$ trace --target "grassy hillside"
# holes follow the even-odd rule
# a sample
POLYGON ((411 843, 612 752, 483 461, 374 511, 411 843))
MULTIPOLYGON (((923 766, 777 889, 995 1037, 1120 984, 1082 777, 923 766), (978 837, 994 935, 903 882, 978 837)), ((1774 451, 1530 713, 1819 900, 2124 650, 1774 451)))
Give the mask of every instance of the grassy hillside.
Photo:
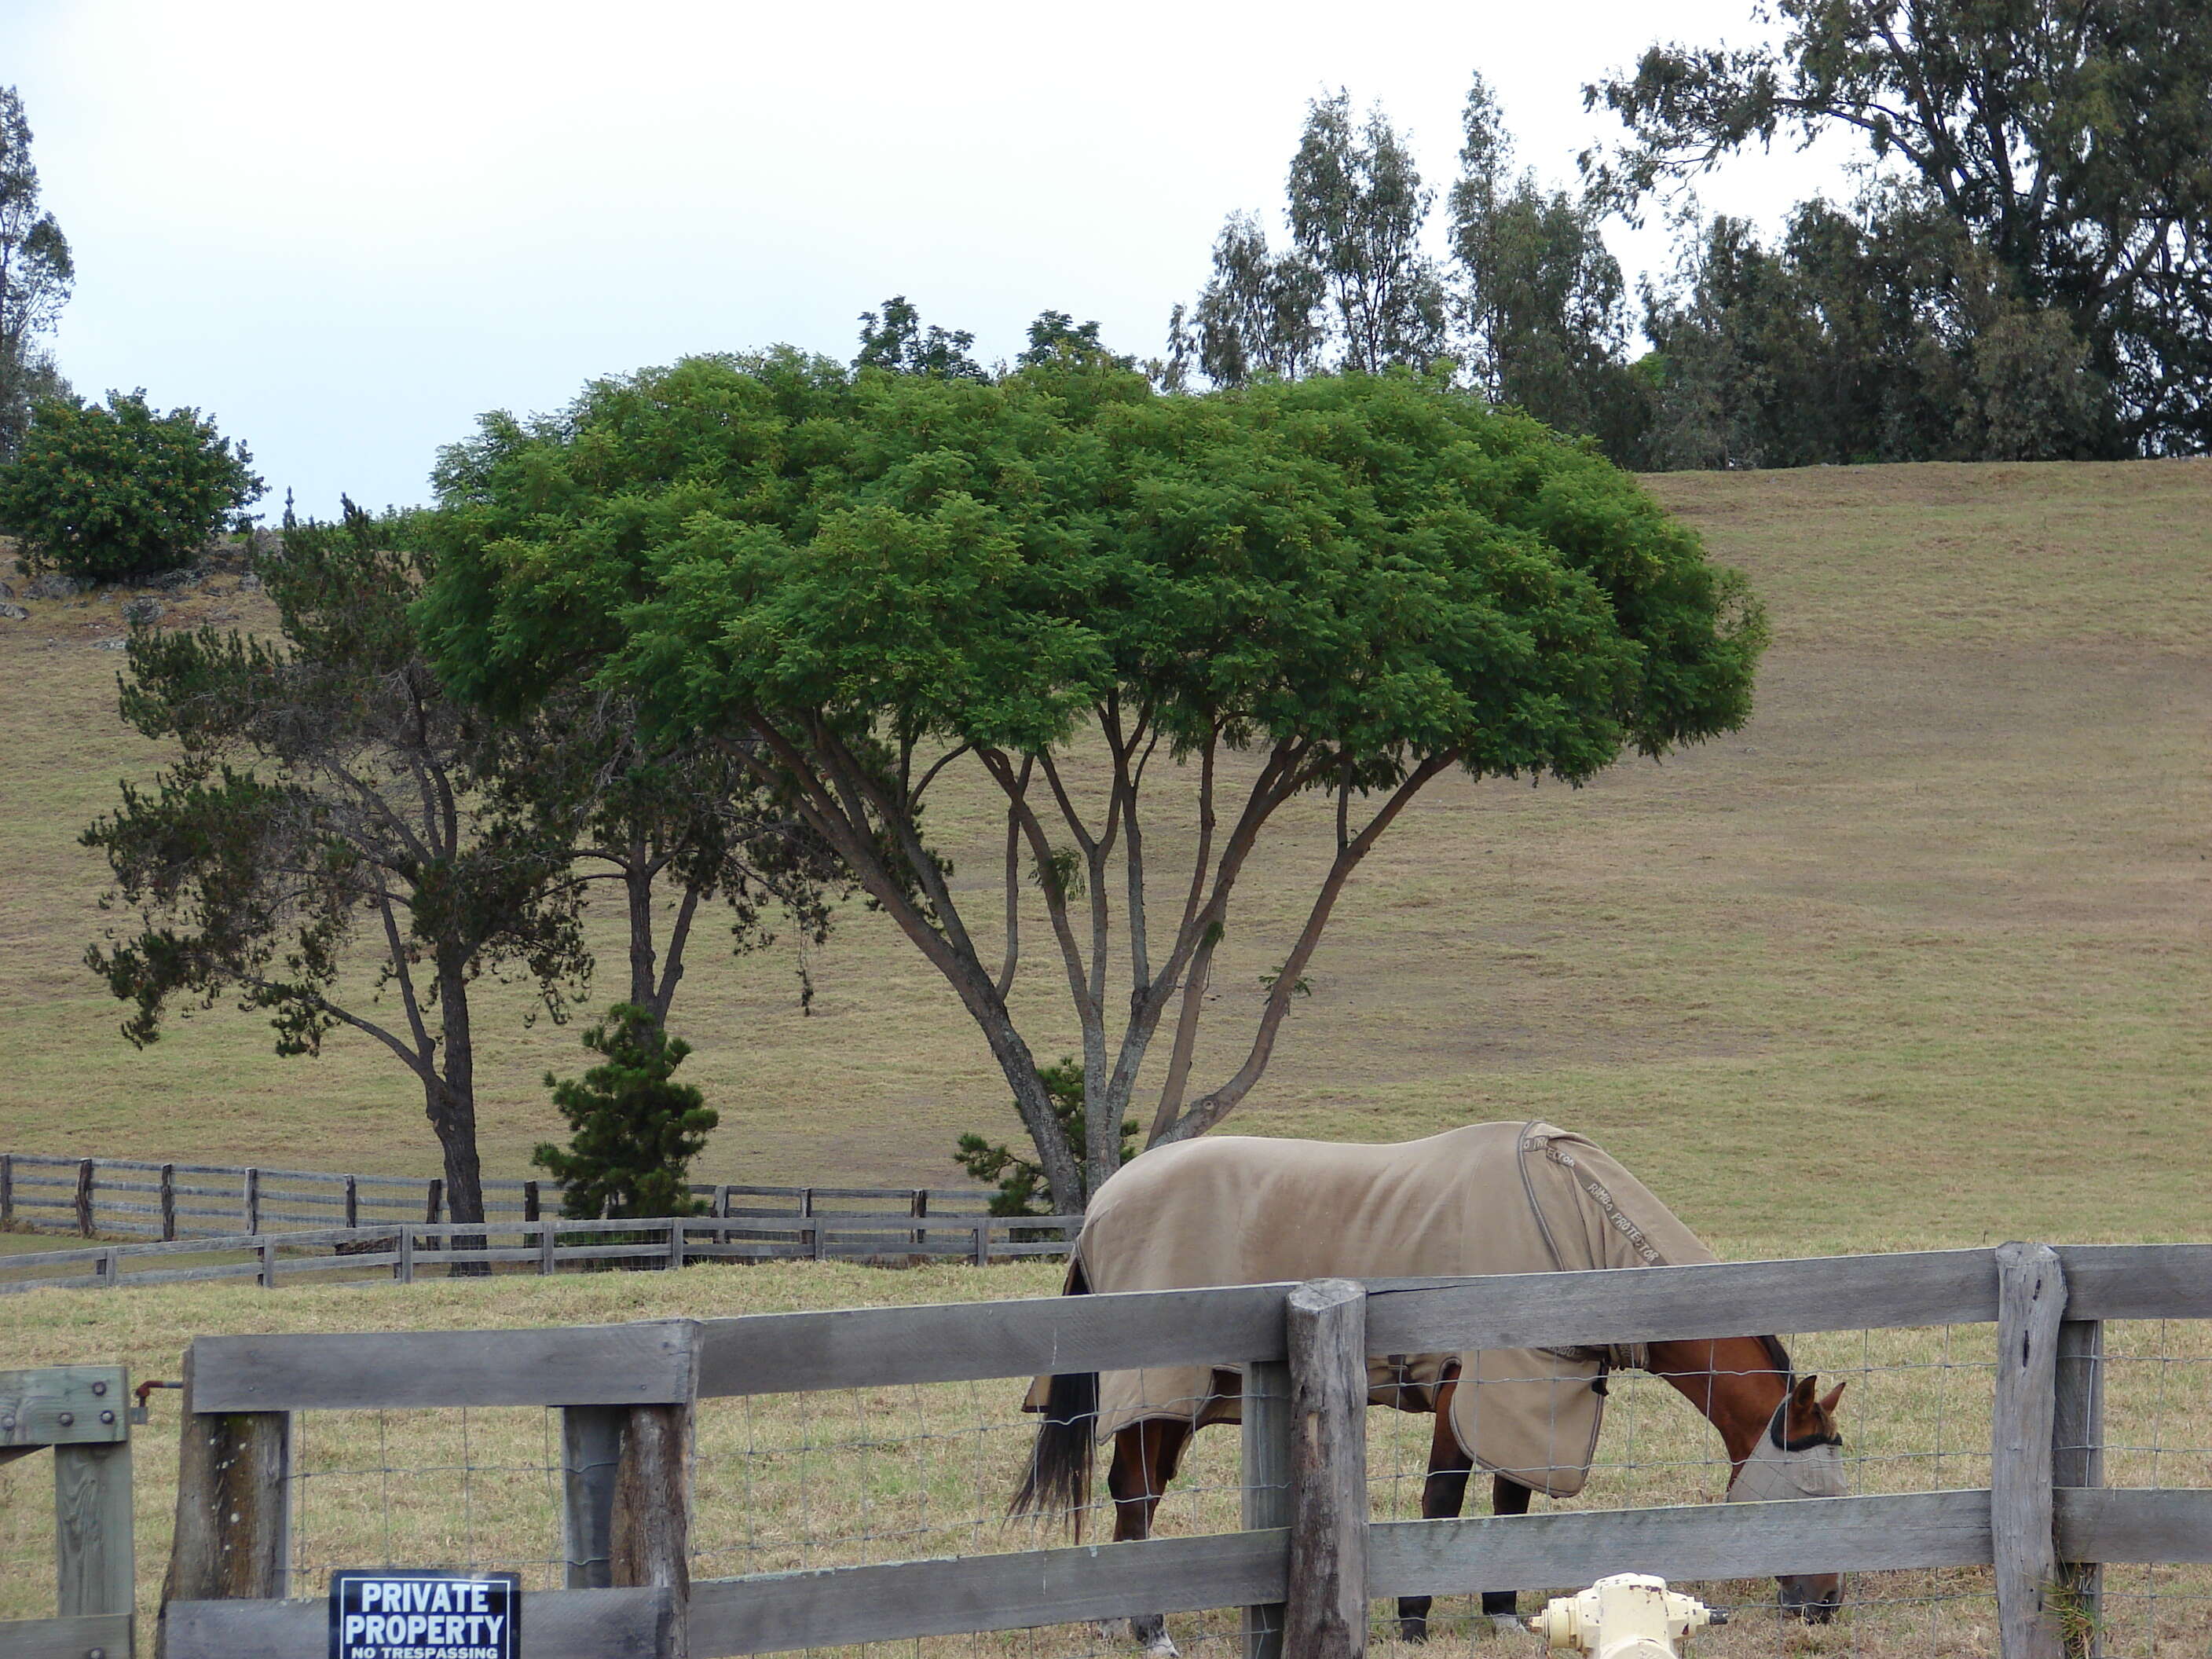
MULTIPOLYGON (((1543 1115, 1602 1139, 1724 1250, 1761 1253, 2031 1237, 2119 1239, 2202 1234, 2194 1194, 2212 1158, 2206 916, 2212 902, 2212 465, 2184 462, 2090 466, 1930 466, 1657 477, 1650 487, 1754 580, 1777 627, 1750 727, 1658 767, 1628 763, 1584 790, 1455 781, 1434 787, 1360 872, 1260 1091, 1231 1126, 1252 1133, 1396 1139, 1470 1120, 1543 1115)), ((435 1150, 404 1075, 363 1041, 339 1036, 319 1060, 276 1060, 258 1021, 217 1008, 142 1054, 115 1035, 118 1011, 80 962, 101 926, 102 866, 75 845, 76 832, 157 759, 113 720, 112 600, 36 604, 29 623, 0 623, 0 856, 11 878, 0 890, 0 1146, 31 1150, 432 1173, 435 1150)), ((703 937, 676 1019, 699 1049, 688 1071, 724 1114, 702 1173, 730 1180, 945 1182, 959 1130, 1018 1131, 987 1052, 949 993, 882 919, 855 908, 811 964, 819 995, 802 1018, 787 950, 730 963, 703 937)), ((538 1077, 580 1059, 573 1032, 520 1026, 521 998, 505 993, 480 1022, 487 1167, 514 1175, 556 1124, 538 1077)), ((1224 955, 1201 1077, 1222 1071, 1285 945, 1291 910, 1252 879, 1224 955)), ((951 792, 935 812, 969 890, 991 890, 996 831, 987 801, 951 792)), ((1295 896, 1327 841, 1318 806, 1255 871, 1295 896)), ((1060 995, 1033 954, 1028 1007, 1048 1032, 1060 995)), ((218 592, 184 607, 256 619, 255 599, 218 592)))

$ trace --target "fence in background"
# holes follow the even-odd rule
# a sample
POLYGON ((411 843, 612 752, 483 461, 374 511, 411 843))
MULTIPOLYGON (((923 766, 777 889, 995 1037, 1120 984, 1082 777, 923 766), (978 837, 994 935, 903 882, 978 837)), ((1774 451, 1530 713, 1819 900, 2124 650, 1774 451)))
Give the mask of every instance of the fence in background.
POLYGON ((1371 1600, 1587 1582, 1628 1566, 1680 1580, 1974 1565, 1992 1571, 2003 1659, 2094 1654, 2106 1564, 2212 1562, 2212 1489, 2103 1487, 2103 1321, 2212 1319, 2212 1246, 2007 1247, 1997 1249, 1475 1279, 1254 1286, 538 1331, 201 1338, 191 1346, 167 1634, 170 1659, 319 1654, 327 1641, 323 1601, 289 1596, 289 1480, 298 1413, 456 1407, 556 1408, 567 1589, 532 1595, 532 1650, 538 1659, 621 1652, 702 1658, 1032 1627, 1139 1613, 1243 1607, 1246 1659, 1358 1659, 1371 1600), (1371 1522, 1365 1497, 1367 1356, 1695 1339, 1720 1331, 1810 1333, 1981 1324, 1998 1331, 1987 1487, 1445 1520, 1371 1522), (694 1580, 688 1446, 700 1401, 1186 1364, 1239 1364, 1244 1370, 1243 1531, 694 1580))
POLYGON ((997 1260, 1066 1254, 1082 1218, 940 1218, 922 1228, 906 1217, 894 1228, 878 1215, 827 1213, 777 1222, 710 1218, 397 1224, 283 1233, 248 1234, 0 1255, 0 1294, 36 1289, 113 1289, 217 1279, 252 1279, 266 1288, 309 1276, 334 1274, 410 1282, 420 1278, 471 1276, 494 1271, 548 1273, 619 1263, 634 1267, 677 1268, 698 1261, 838 1259, 883 1263, 948 1260, 988 1266, 997 1260), (181 1257, 190 1265, 160 1267, 181 1257))
POLYGON ((0 1620, 0 1659, 82 1659, 88 1654, 125 1659, 133 1651, 135 1577, 129 1395, 123 1367, 84 1365, 0 1372, 0 1465, 51 1448, 54 1474, 56 1617, 0 1620))
MULTIPOLYGON (((326 1230, 415 1221, 432 1224, 452 1220, 442 1179, 0 1152, 0 1227, 12 1224, 93 1236, 143 1235, 166 1241, 263 1234, 276 1226, 326 1230)), ((980 1188, 951 1189, 773 1186, 695 1182, 689 1189, 714 1218, 762 1221, 820 1219, 838 1233, 846 1223, 882 1223, 896 1217, 974 1219, 984 1217, 992 1194, 980 1188)), ((560 1188, 532 1180, 492 1179, 483 1182, 487 1222, 512 1218, 535 1223, 559 1206, 560 1188)))

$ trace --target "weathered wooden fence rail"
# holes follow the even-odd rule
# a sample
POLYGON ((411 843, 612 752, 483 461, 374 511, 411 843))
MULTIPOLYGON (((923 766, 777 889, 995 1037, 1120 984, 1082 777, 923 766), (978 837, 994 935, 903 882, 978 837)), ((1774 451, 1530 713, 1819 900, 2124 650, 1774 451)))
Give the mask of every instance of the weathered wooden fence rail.
MULTIPOLYGON (((412 1219, 432 1224, 452 1219, 442 1179, 0 1152, 0 1223, 94 1235, 145 1235, 165 1241, 260 1233, 273 1228, 376 1226, 412 1219)), ((984 1189, 775 1186, 694 1182, 689 1191, 716 1218, 888 1221, 895 1218, 972 1219, 984 1215, 992 1194, 984 1189)), ((560 1188, 532 1180, 491 1179, 483 1182, 487 1220, 538 1220, 560 1206, 560 1188)))
POLYGON ((922 1229, 905 1220, 895 1227, 878 1214, 817 1215, 758 1221, 699 1217, 626 1219, 427 1224, 410 1220, 360 1227, 191 1238, 163 1243, 111 1244, 56 1251, 0 1255, 0 1294, 34 1289, 129 1288, 191 1281, 252 1278, 265 1288, 313 1274, 383 1273, 398 1280, 502 1269, 546 1273, 615 1263, 671 1267, 706 1261, 860 1259, 873 1261, 959 1260, 984 1266, 1009 1258, 1066 1255, 1081 1218, 944 1218, 922 1229), (243 1259, 165 1267, 145 1263, 229 1254, 243 1259))
POLYGON ((1453 1280, 1339 1281, 549 1330, 203 1338, 192 1344, 176 1547, 164 1620, 169 1659, 319 1654, 327 1640, 322 1602, 285 1599, 283 1499, 295 1413, 335 1408, 536 1405, 562 1409, 568 1589, 535 1596, 525 1630, 533 1659, 605 1654, 731 1656, 1046 1625, 1143 1612, 1245 1607, 1249 1659, 1354 1659, 1364 1651, 1370 1600, 1581 1583, 1628 1568, 1688 1579, 1976 1565, 1994 1567, 2003 1659, 2057 1659, 2094 1613, 2097 1570, 2106 1562, 2212 1562, 2212 1490, 2103 1490, 2099 1485, 2100 1403, 2094 1380, 2102 1321, 2212 1317, 2212 1245, 2072 1249, 2010 1245, 1997 1249, 1453 1280), (1990 1322, 2000 1331, 1991 1483, 1988 1489, 1371 1524, 1360 1482, 1368 1354, 1990 1322), (1255 1408, 1246 1414, 1244 1532, 690 1582, 684 1561, 690 1515, 683 1451, 698 1399, 1195 1363, 1241 1365, 1255 1408))
POLYGON ((129 1656, 133 1645, 135 1577, 129 1399, 126 1374, 122 1367, 87 1365, 0 1372, 0 1464, 50 1448, 53 1459, 56 1549, 56 1617, 0 1620, 0 1659, 86 1659, 87 1655, 129 1656))

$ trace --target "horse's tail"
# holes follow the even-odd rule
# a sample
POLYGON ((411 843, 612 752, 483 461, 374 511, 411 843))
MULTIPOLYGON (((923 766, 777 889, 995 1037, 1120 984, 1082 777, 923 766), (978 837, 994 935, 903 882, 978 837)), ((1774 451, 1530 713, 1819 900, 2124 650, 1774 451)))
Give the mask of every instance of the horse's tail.
MULTIPOLYGON (((1052 1376, 1042 1408, 1042 1418, 1024 1478, 1010 1506, 1009 1514, 1065 1514, 1076 1537, 1080 1539, 1082 1515, 1089 1498, 1099 1397, 1099 1374, 1094 1371, 1052 1376)), ((1064 1294, 1088 1294, 1090 1288, 1079 1260, 1072 1264, 1064 1294)))

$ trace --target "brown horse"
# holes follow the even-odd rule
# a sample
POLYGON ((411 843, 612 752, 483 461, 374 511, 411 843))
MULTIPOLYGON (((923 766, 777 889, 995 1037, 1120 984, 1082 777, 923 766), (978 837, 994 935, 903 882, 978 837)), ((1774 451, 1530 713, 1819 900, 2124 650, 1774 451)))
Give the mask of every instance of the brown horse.
MULTIPOLYGON (((1351 1146, 1220 1138, 1149 1152, 1123 1170, 1095 1196, 1066 1285, 1069 1294, 1334 1276, 1368 1277, 1653 1265, 1713 1258, 1639 1182, 1585 1139, 1544 1123, 1478 1125, 1400 1146, 1351 1146)), ((1456 1516, 1479 1460, 1493 1469, 1493 1512, 1525 1514, 1537 1487, 1566 1497, 1578 1489, 1595 1436, 1603 1395, 1601 1365, 1581 1352, 1480 1355, 1483 1418, 1454 1411, 1466 1365, 1478 1356, 1400 1356, 1370 1369, 1370 1402, 1437 1415, 1422 1505, 1425 1518, 1456 1516), (1532 1452, 1512 1439, 1518 1400, 1521 1430, 1553 1437, 1532 1452)), ((1156 1510, 1196 1426, 1235 1419, 1241 1379, 1233 1369, 1111 1373, 1103 1401, 1097 1372, 1041 1377, 1029 1403, 1043 1419, 1015 1511, 1079 1513, 1087 1504, 1096 1440, 1109 1429, 1115 1446, 1108 1474, 1117 1541, 1149 1537, 1156 1510)), ((1718 1429, 1732 1464, 1731 1499, 1834 1494, 1844 1486, 1834 1414, 1841 1386, 1822 1398, 1773 1336, 1660 1342, 1611 1355, 1662 1376, 1718 1429)), ((1840 1600, 1840 1579, 1829 1573, 1779 1579, 1783 1608, 1815 1623, 1827 1620, 1840 1600)), ((1401 1633, 1415 1641, 1426 1637, 1429 1597, 1401 1599, 1401 1633)), ((1173 1652, 1158 1613, 1133 1620, 1133 1632, 1155 1654, 1173 1652)), ((1502 1621, 1516 1611, 1513 1592, 1486 1593, 1482 1610, 1502 1621)))
MULTIPOLYGON (((1814 1376, 1797 1376, 1779 1340, 1769 1335, 1652 1343, 1647 1364, 1700 1411, 1720 1433, 1731 1462, 1730 1498, 1831 1495, 1840 1487, 1835 1413, 1844 1384, 1820 1396, 1814 1376)), ((1088 1502, 1097 1401, 1097 1373, 1054 1376, 1027 1477, 1013 1504, 1016 1511, 1080 1511, 1088 1502)), ((1151 1418, 1118 1430, 1106 1480, 1115 1507, 1115 1541, 1148 1539, 1158 1504, 1176 1471, 1194 1430, 1182 1419, 1151 1418)), ((1431 1405, 1407 1404, 1401 1409, 1434 1411, 1436 1421, 1421 1504, 1424 1519, 1458 1516, 1474 1465, 1452 1428, 1451 1403, 1459 1382, 1455 1365, 1431 1405)), ((1781 1609, 1815 1624, 1829 1621, 1842 1598, 1839 1574, 1789 1575, 1778 1578, 1781 1609)), ((1534 1492, 1500 1474, 1492 1478, 1492 1513, 1515 1516, 1528 1512, 1534 1492)), ((1401 1634, 1408 1640, 1425 1641, 1431 1597, 1400 1597, 1401 1634)), ((1173 1654, 1161 1614, 1133 1618, 1131 1634, 1155 1655, 1173 1654)), ((1485 1591, 1481 1612, 1499 1622, 1517 1615, 1516 1591, 1485 1591)))

